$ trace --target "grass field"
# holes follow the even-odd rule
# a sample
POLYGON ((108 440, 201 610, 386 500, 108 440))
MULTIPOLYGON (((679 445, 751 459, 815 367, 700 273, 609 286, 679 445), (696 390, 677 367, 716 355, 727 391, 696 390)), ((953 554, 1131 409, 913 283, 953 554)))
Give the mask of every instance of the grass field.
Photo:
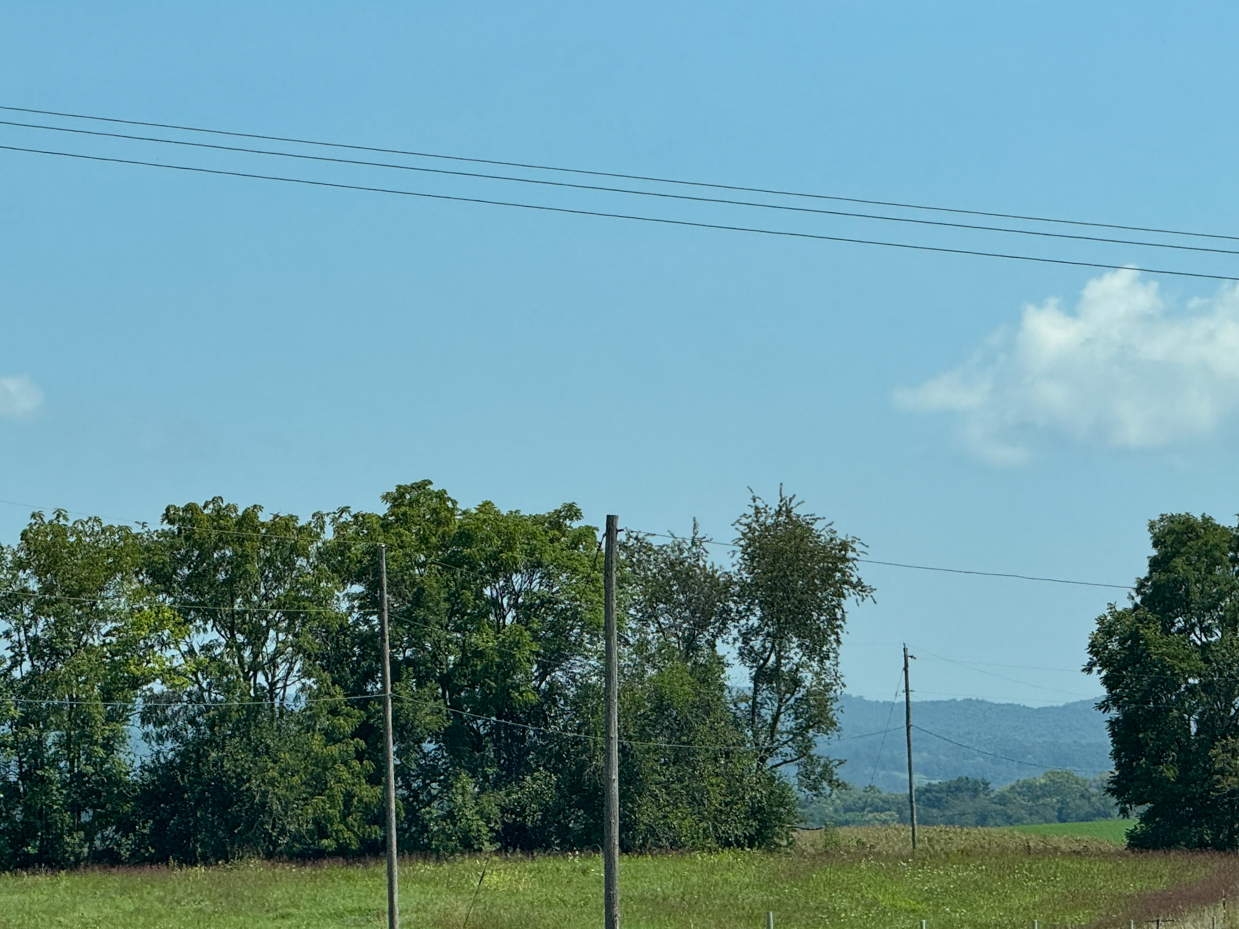
POLYGON ((1032 834, 1059 836, 1069 836, 1101 839, 1119 845, 1125 844, 1127 830, 1136 822, 1127 818, 1075 823, 1047 824, 1029 825, 1010 827, 1015 830, 1032 834))
MULTIPOLYGON (((778 929, 827 926, 842 929, 918 929, 923 918, 931 929, 987 929, 1000 925, 1023 928, 1038 918, 1043 929, 1094 924, 1126 928, 1128 918, 1146 919, 1153 904, 1163 916, 1176 906, 1199 906, 1218 883, 1219 858, 1185 855, 1134 855, 1097 838, 1048 836, 1001 830, 925 829, 917 855, 908 854, 903 829, 838 829, 826 844, 821 833, 802 834, 796 847, 780 853, 738 852, 625 858, 621 870, 624 923, 630 929, 763 928, 766 910, 776 912, 778 929), (1195 894, 1168 889, 1196 886, 1195 894)), ((56 927, 142 929, 331 929, 384 926, 384 870, 379 864, 299 866, 250 863, 210 868, 100 870, 61 874, 0 876, 0 926, 15 929, 56 927)), ((432 929, 464 929, 467 913, 469 929, 592 929, 601 923, 601 861, 595 856, 489 859, 480 889, 481 857, 439 863, 406 859, 401 868, 402 926, 432 929)))

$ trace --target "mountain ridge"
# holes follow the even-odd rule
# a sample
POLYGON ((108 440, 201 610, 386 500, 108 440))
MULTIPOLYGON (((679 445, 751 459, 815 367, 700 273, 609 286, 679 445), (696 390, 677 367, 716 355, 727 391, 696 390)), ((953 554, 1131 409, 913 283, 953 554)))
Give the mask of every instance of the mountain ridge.
MULTIPOLYGON (((913 701, 913 765, 918 783, 936 782, 962 776, 981 778, 998 787, 1054 769, 1069 770, 1089 778, 1111 770, 1105 717, 1090 699, 1040 708, 968 698, 913 701)), ((882 702, 844 693, 839 704, 841 728, 835 737, 819 741, 819 751, 842 762, 840 776, 860 789, 872 782, 887 792, 906 788, 907 776, 903 701, 882 702)))

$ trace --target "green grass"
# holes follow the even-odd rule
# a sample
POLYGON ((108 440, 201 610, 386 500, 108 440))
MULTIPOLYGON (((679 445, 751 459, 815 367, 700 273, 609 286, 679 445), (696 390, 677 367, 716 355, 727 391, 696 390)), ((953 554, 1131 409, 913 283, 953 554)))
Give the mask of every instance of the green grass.
MULTIPOLYGON (((1138 914, 1142 895, 1202 879, 1216 871, 1216 859, 1186 855, 1136 855, 1088 837, 1052 837, 999 830, 925 829, 917 855, 907 853, 902 829, 838 829, 827 849, 820 833, 804 834, 795 848, 779 853, 737 852, 625 858, 620 872, 626 929, 760 929, 766 910, 775 911, 780 929, 829 926, 833 929, 917 929, 924 918, 932 929, 986 929, 998 925, 1022 926, 1037 918, 1043 927, 1080 926, 1104 918, 1126 927, 1125 913, 1138 914)), ((0 876, 0 927, 11 929, 70 927, 77 929, 334 929, 384 926, 384 869, 379 865, 292 866, 251 863, 210 868, 98 870, 60 874, 0 876)), ((594 929, 601 921, 602 861, 593 855, 490 859, 468 929, 594 929)), ((441 863, 405 860, 401 870, 402 925, 410 929, 462 929, 484 860, 470 858, 441 863)))
POLYGON ((1119 845, 1125 844, 1127 831, 1136 821, 1128 819, 1112 819, 1087 822, 1027 825, 1010 827, 1015 830, 1026 833, 1042 835, 1096 838, 1119 845))

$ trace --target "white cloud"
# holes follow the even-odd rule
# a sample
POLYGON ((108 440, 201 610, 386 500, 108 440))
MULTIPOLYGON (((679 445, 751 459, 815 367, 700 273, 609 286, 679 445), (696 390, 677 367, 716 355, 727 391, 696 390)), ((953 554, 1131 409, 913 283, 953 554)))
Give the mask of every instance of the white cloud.
POLYGON ((1224 287, 1215 297, 1190 300, 1182 313, 1169 313, 1155 282, 1143 281, 1134 269, 1104 274, 1086 284, 1074 313, 1063 311, 1057 298, 1024 307, 1019 328, 996 331, 966 363, 914 388, 895 391, 895 404, 911 411, 956 413, 962 438, 971 451, 989 463, 1011 465, 1026 461, 1037 436, 1055 432, 1078 442, 1127 449, 1153 448, 1204 436, 1216 430, 1239 406, 1239 287, 1224 287))
POLYGON ((0 417, 19 419, 31 413, 41 405, 43 398, 42 390, 27 375, 0 377, 0 417))

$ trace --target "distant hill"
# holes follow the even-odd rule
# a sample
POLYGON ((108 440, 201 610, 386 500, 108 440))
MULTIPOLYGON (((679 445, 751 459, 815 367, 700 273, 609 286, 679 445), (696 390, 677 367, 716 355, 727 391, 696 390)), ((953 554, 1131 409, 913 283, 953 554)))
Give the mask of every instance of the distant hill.
MULTIPOLYGON (((913 702, 913 723, 948 739, 1003 757, 982 754, 914 730, 914 765, 918 782, 947 780, 962 776, 984 778, 997 787, 1053 769, 1070 770, 1088 778, 1110 770, 1109 743, 1103 714, 1096 710, 1092 701, 1080 701, 1058 706, 1038 707, 966 699, 918 701, 913 702)), ((846 760, 840 771, 843 778, 861 789, 871 781, 886 792, 906 788, 906 753, 903 728, 904 708, 901 700, 891 714, 891 704, 844 694, 841 703, 842 730, 837 740, 825 740, 819 748, 830 757, 846 760), (886 728, 889 722, 895 731, 857 738, 886 728)))

